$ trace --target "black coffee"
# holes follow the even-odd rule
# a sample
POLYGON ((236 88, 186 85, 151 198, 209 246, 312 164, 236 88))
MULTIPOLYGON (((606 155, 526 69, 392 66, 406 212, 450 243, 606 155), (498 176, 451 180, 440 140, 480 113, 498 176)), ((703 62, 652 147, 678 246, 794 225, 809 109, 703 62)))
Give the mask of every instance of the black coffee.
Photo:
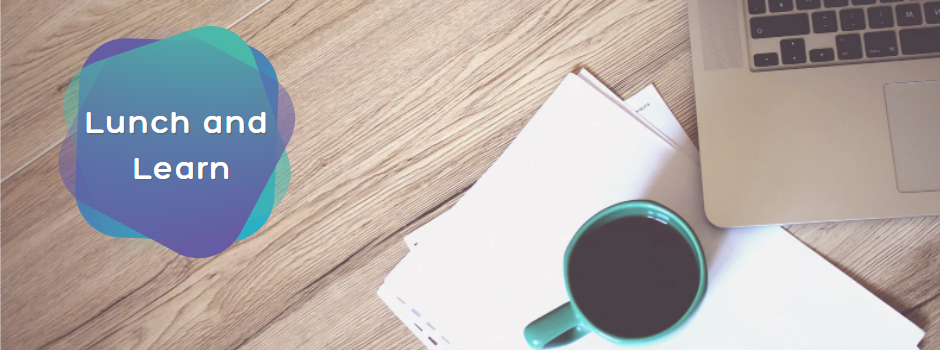
POLYGON ((665 330, 677 322, 686 312, 695 298, 700 281, 698 265, 693 250, 681 234, 671 227, 657 220, 643 217, 629 217, 615 220, 585 232, 572 251, 569 262, 568 275, 572 297, 587 319, 600 329, 615 336, 633 338, 649 336, 665 330))

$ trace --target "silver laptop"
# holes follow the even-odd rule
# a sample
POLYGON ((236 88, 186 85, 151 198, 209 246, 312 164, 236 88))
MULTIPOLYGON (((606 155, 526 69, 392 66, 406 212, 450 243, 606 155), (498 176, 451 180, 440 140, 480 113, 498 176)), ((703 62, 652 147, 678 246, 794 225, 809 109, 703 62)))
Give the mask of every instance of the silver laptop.
POLYGON ((724 227, 897 217, 940 215, 940 1, 840 0, 689 0, 689 16, 706 213, 712 223, 724 227))

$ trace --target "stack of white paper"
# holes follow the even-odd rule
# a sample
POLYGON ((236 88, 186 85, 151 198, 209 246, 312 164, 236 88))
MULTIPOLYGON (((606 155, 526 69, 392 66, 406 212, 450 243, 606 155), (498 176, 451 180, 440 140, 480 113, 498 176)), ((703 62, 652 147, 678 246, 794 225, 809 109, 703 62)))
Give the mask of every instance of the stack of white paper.
MULTIPOLYGON (((528 349, 522 331, 530 322, 567 301, 563 275, 563 254, 571 237, 586 219, 605 207, 626 200, 651 199, 673 209, 691 225, 702 242, 708 266, 708 291, 696 313, 670 337, 642 347, 660 349, 915 349, 924 332, 779 227, 723 229, 711 225, 705 217, 697 150, 652 86, 624 103, 584 70, 578 75, 569 74, 500 158, 453 208, 405 238, 412 250, 387 277, 378 295, 429 349, 528 349)), ((573 349, 613 349, 618 347, 593 334, 569 346, 573 349)))

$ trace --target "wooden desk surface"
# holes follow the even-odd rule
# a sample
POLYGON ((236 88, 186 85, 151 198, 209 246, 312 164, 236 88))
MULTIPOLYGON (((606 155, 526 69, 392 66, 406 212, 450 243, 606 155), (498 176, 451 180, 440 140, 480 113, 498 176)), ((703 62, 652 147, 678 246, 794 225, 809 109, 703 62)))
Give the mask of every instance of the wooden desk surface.
MULTIPOLYGON (((400 238, 453 205, 498 156, 566 74, 583 65, 623 97, 654 81, 693 139, 697 140, 686 9, 684 0, 560 1, 433 0, 367 1, 191 1, 11 0, 2 2, 2 187, 2 346, 8 349, 400 349, 422 348, 374 294, 382 279, 407 251, 400 238), (288 147, 294 176, 287 196, 260 232, 210 259, 188 259, 147 240, 109 238, 93 230, 82 218, 57 169, 58 145, 66 133, 60 109, 65 86, 98 45, 120 37, 161 38, 203 25, 226 26, 269 57, 298 112, 294 137, 288 147)), ((920 218, 787 227, 789 231, 928 332, 922 348, 940 349, 940 218, 920 218)))

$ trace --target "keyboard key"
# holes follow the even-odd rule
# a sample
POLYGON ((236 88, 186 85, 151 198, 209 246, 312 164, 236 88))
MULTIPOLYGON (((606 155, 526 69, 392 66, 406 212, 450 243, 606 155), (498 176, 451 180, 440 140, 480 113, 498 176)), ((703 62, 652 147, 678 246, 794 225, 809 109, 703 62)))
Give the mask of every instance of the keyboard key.
POLYGON ((860 35, 856 34, 850 34, 846 35, 840 35, 836 37, 837 47, 837 53, 840 60, 846 60, 859 59, 863 57, 862 43, 860 35))
POLYGON ((826 49, 818 49, 810 50, 809 55, 811 62, 826 62, 835 61, 835 56, 834 51, 831 47, 826 49))
POLYGON ((919 4, 915 3, 916 4, 912 4, 898 5, 896 8, 897 18, 897 22, 899 26, 909 26, 918 25, 922 24, 922 18, 921 9, 919 4))
POLYGON ((754 56, 754 65, 757 67, 762 67, 775 66, 779 64, 778 57, 777 53, 766 53, 762 54, 758 54, 754 56))
POLYGON ((902 53, 908 55, 940 52, 940 27, 927 27, 929 28, 906 29, 899 31, 902 53))
POLYGON ((840 18, 842 25, 841 24, 842 31, 851 31, 862 30, 866 29, 866 24, 864 11, 861 9, 847 9, 840 11, 840 18))
POLYGON ((834 7, 843 7, 848 6, 849 2, 849 0, 824 0, 825 7, 829 8, 834 7))
POLYGON ((894 26, 894 15, 891 6, 877 6, 867 8, 869 24, 871 29, 889 28, 894 26))
POLYGON ((825 33, 834 32, 838 31, 838 25, 835 11, 824 11, 820 12, 816 12, 812 13, 813 29, 815 33, 825 33))
POLYGON ((886 31, 882 32, 870 32, 864 34, 865 44, 865 50, 868 58, 872 58, 896 56, 898 55, 898 51, 897 39, 894 31, 886 31))
POLYGON ((783 64, 801 64, 806 63, 807 59, 804 39, 789 39, 785 40, 781 40, 780 46, 781 48, 781 57, 783 64))
POLYGON ((871 5, 876 3, 876 0, 852 0, 852 5, 871 5))
POLYGON ((821 0, 796 0, 796 5, 798 10, 804 10, 819 9, 821 6, 821 0))
POLYGON ((748 0, 749 13, 752 14, 762 14, 766 12, 766 0, 748 0))
POLYGON ((940 2, 929 2, 924 4, 924 10, 925 14, 926 22, 930 24, 936 24, 940 23, 940 2))
POLYGON ((810 33, 809 15, 805 13, 794 14, 774 16, 754 17, 750 19, 751 34, 754 39, 801 35, 805 35, 810 33))
POLYGON ((770 12, 774 13, 781 12, 788 12, 793 10, 793 0, 769 0, 769 6, 770 12))

